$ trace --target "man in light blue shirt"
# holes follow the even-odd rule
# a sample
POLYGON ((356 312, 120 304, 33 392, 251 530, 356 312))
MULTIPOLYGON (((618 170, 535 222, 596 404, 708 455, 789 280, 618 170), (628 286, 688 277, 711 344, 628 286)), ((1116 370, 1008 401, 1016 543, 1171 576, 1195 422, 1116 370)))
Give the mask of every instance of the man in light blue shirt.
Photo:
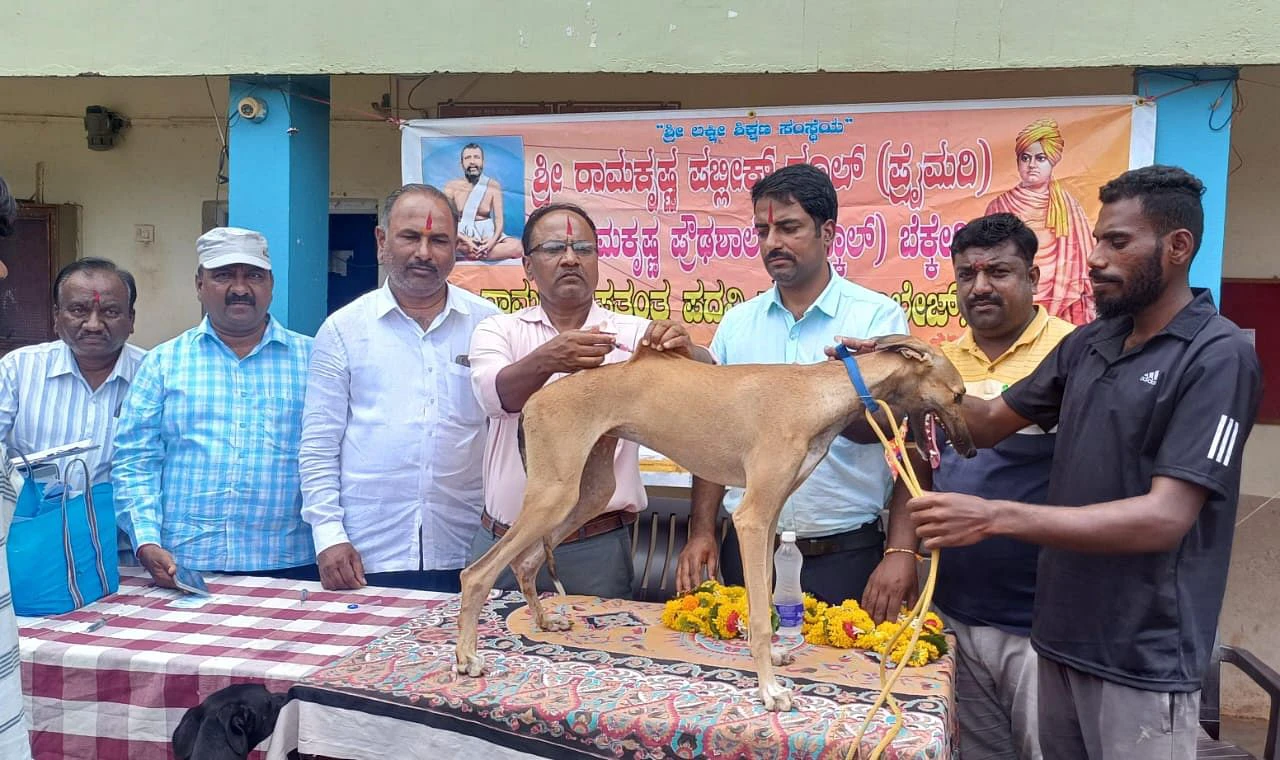
POLYGON ((208 315, 200 324, 146 354, 124 405, 116 435, 116 460, 112 474, 116 503, 140 562, 160 585, 172 587, 178 567, 199 571, 270 574, 284 577, 317 578, 309 532, 300 517, 301 501, 297 463, 307 368, 312 339, 288 330, 268 315, 273 283, 266 241, 258 232, 236 228, 215 228, 198 239, 197 294, 208 315))
POLYGON ((373 585, 456 592, 471 541, 479 525, 484 496, 482 473, 486 416, 472 390, 468 354, 472 333, 481 320, 500 312, 494 304, 448 283, 458 239, 458 211, 436 187, 414 183, 397 189, 386 199, 376 234, 380 261, 388 271, 387 283, 332 314, 317 332, 308 381, 299 461, 304 499, 302 514, 311 529, 322 583, 329 590, 373 585))
MULTIPOLYGON (((760 180, 751 190, 762 261, 776 286, 726 313, 710 346, 718 364, 826 362, 825 348, 837 342, 837 336, 862 337, 909 333, 904 311, 891 299, 837 276, 828 261, 838 208, 837 194, 827 175, 810 164, 787 166, 760 180)), ((876 620, 896 615, 901 604, 912 599, 917 584, 914 552, 885 553, 885 538, 878 516, 887 503, 904 504, 910 495, 892 480, 880 445, 856 444, 842 437, 832 443, 828 454, 784 504, 777 530, 795 530, 803 557, 802 588, 827 602, 838 603, 848 598, 859 599, 876 620)), ((677 580, 681 590, 697 585, 704 569, 713 576, 717 567, 715 521, 721 502, 731 515, 740 504, 743 491, 693 478, 691 538, 681 555, 677 580)), ((736 535, 731 526, 718 562, 727 583, 742 584, 741 560, 736 535)), ((890 524, 891 546, 913 549, 916 544, 910 523, 900 519, 890 524)))

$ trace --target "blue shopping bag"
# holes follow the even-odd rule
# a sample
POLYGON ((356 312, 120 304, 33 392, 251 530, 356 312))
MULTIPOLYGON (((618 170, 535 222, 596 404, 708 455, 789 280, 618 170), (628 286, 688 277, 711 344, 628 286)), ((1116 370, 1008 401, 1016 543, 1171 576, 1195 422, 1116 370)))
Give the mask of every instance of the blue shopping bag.
MULTIPOLYGON (((7 556, 15 611, 18 615, 37 616, 65 613, 115 592, 120 585, 116 553, 116 525, 113 495, 110 483, 99 484, 78 493, 65 483, 57 493, 46 494, 46 488, 30 486, 39 497, 32 514, 31 504, 23 510, 26 514, 15 513, 7 541, 7 556)), ((66 467, 68 473, 79 465, 88 484, 89 472, 83 460, 75 460, 66 467)), ((28 500, 32 498, 25 485, 23 491, 28 500)), ((32 484, 35 478, 28 478, 27 484, 32 484)))

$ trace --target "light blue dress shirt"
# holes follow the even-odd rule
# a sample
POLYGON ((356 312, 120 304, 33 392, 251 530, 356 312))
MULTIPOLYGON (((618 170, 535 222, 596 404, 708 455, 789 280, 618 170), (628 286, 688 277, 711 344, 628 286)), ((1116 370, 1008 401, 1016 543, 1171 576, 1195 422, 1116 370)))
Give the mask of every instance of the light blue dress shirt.
MULTIPOLYGON (((826 361, 825 348, 834 344, 836 336, 866 338, 891 334, 909 334, 908 324, 902 308, 886 296, 841 278, 831 269, 831 281, 799 321, 783 305, 776 286, 750 300, 730 309, 724 316, 709 348, 719 364, 779 363, 806 364, 826 361)), ((880 444, 857 444, 838 436, 824 459, 786 502, 779 519, 778 530, 794 530, 799 537, 820 537, 853 530, 877 518, 892 493, 892 481, 880 444)), ((729 488, 723 504, 730 515, 740 504, 743 492, 741 488, 729 488)))
POLYGON ((172 553, 178 566, 200 571, 258 571, 306 565, 315 561, 310 532, 302 520, 298 457, 311 338, 286 329, 272 318, 260 343, 245 358, 238 358, 213 331, 206 317, 200 325, 153 349, 143 360, 126 399, 117 428, 115 462, 112 473, 116 505, 136 548, 154 542, 172 553))

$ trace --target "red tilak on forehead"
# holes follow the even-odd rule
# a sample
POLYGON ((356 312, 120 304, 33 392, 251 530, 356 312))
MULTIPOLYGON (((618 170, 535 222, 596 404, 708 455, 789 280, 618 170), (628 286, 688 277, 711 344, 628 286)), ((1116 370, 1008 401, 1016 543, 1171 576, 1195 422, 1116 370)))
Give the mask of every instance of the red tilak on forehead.
POLYGON ((101 296, 99 292, 95 290, 93 293, 93 300, 95 305, 100 305, 101 300, 101 296))
POLYGON ((424 233, 429 233, 433 228, 433 215, 429 212, 423 229, 424 233))
POLYGON ((570 236, 574 235, 571 220, 571 216, 566 215, 566 234, 570 236))
POLYGON ((773 204, 771 200, 768 209, 768 222, 771 226, 774 221, 774 213, 773 204))

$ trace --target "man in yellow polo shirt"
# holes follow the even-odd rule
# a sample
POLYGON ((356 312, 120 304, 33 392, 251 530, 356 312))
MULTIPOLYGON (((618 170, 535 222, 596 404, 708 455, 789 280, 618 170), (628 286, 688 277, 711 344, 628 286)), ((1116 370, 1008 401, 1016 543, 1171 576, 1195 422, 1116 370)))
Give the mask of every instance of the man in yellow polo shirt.
MULTIPOLYGON (((958 637, 956 688, 961 760, 1013 759, 1040 760, 1036 721, 1037 661, 1029 640, 1039 547, 1006 538, 991 538, 972 546, 943 550, 934 602, 958 637)), ((973 220, 956 234, 951 250, 960 308, 969 326, 962 337, 941 347, 963 376, 968 394, 990 400, 1032 371, 1074 327, 1033 303, 1040 274, 1033 261, 1038 248, 1036 234, 1013 214, 999 213, 973 220)), ((933 479, 933 490, 1034 503, 1046 502, 1055 433, 1032 425, 990 449, 982 449, 974 459, 963 459, 948 446, 933 479)))

